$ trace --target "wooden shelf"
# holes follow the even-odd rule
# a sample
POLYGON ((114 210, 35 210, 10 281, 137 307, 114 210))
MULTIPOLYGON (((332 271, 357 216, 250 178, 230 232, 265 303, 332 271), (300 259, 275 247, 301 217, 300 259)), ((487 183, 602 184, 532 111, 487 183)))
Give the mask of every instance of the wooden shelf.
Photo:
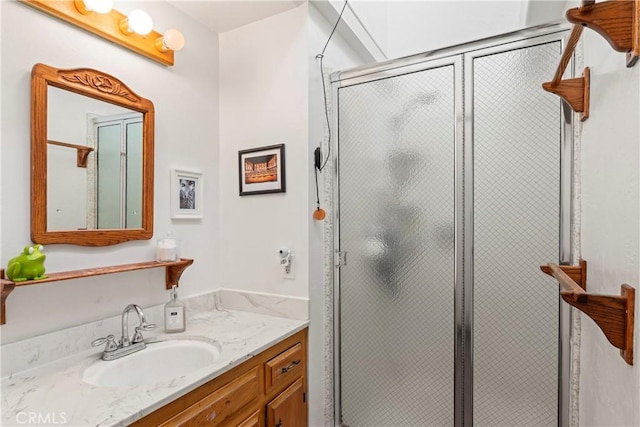
POLYGON ((589 1, 587 6, 569 9, 566 14, 567 20, 572 23, 592 29, 604 38, 614 50, 626 53, 627 67, 632 67, 637 61, 640 50, 640 32, 638 27, 640 23, 640 0, 611 0, 597 3, 589 1))
POLYGON ((564 50, 553 80, 543 84, 543 89, 559 96, 569 104, 574 111, 581 114, 581 121, 587 120, 589 113, 589 102, 590 82, 589 67, 585 68, 583 77, 562 80, 563 75, 570 60, 584 28, 590 28, 602 36, 614 50, 627 53, 626 63, 627 67, 632 67, 637 61, 640 54, 640 0, 613 0, 597 3, 593 0, 582 0, 580 7, 569 9, 566 13, 567 20, 574 24, 571 34, 564 50))
POLYGON ((561 288, 560 294, 564 301, 580 310, 593 319, 603 332, 610 343, 615 347, 619 349, 622 357, 629 365, 633 365, 634 325, 635 319, 635 288, 625 284, 621 285, 621 295, 605 295, 591 294, 586 291, 586 276, 587 266, 586 261, 581 260, 580 266, 559 266, 555 264, 549 264, 540 267, 542 271, 558 280, 561 288))
POLYGON ((0 304, 0 324, 5 324, 6 320, 5 313, 5 303, 6 299, 16 286, 23 286, 36 285, 51 282, 91 277, 101 275, 117 273, 154 268, 166 267, 165 281, 166 289, 171 289, 173 285, 178 286, 180 278, 185 269, 193 263, 193 259, 188 259, 184 258, 177 261, 152 261, 95 268, 86 269, 54 273, 48 273, 45 279, 16 282, 4 279, 4 269, 0 269, 0 293, 1 297, 0 304))
POLYGON ((51 140, 47 140, 48 144, 60 146, 77 150, 77 167, 86 168, 89 154, 95 149, 87 146, 83 146, 74 144, 57 141, 51 140))

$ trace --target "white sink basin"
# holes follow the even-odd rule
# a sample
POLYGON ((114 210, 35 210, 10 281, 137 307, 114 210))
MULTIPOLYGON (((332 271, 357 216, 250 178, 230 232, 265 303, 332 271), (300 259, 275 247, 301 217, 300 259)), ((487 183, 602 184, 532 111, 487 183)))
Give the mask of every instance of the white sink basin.
POLYGON ((110 361, 98 360, 85 369, 82 376, 83 381, 96 386, 107 387, 127 387, 141 385, 148 385, 190 374, 211 364, 218 358, 221 352, 221 347, 217 342, 203 339, 190 338, 188 339, 170 339, 162 341, 148 343, 146 348, 135 353, 110 361))

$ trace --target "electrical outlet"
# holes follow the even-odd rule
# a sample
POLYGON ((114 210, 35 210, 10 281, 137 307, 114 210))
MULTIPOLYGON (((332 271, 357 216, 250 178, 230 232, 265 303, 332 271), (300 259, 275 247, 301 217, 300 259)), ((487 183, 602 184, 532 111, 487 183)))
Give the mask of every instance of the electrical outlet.
POLYGON ((291 257, 290 261, 285 265, 281 265, 282 273, 282 278, 291 280, 295 278, 294 273, 294 268, 293 257, 291 257))

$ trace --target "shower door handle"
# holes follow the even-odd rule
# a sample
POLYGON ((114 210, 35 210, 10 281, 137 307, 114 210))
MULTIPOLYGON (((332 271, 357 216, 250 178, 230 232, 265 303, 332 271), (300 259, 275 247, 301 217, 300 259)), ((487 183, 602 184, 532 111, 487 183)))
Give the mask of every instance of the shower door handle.
POLYGON ((335 262, 336 268, 340 268, 347 265, 347 251, 336 251, 336 260, 335 262))

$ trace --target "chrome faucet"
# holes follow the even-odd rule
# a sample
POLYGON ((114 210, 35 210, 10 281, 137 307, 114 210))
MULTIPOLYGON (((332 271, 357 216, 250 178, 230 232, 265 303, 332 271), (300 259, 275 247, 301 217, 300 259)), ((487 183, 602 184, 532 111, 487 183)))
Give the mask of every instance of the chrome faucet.
POLYGON ((147 324, 143 310, 137 304, 130 304, 124 308, 122 315, 122 334, 120 344, 121 348, 144 341, 140 330, 152 330, 156 326, 147 324), (128 316, 129 312, 134 310, 137 313, 140 324, 135 330, 134 335, 131 340, 129 339, 128 328, 128 316))
POLYGON ((105 349, 102 356, 102 360, 113 360, 128 355, 146 348, 141 331, 147 331, 155 328, 155 324, 147 324, 144 313, 140 306, 133 304, 129 304, 125 308, 122 314, 121 322, 122 326, 122 335, 119 343, 116 343, 114 335, 108 335, 107 337, 94 340, 90 345, 97 346, 106 343, 105 349), (130 311, 136 311, 140 323, 135 329, 133 337, 130 339, 128 331, 128 315, 130 311))

